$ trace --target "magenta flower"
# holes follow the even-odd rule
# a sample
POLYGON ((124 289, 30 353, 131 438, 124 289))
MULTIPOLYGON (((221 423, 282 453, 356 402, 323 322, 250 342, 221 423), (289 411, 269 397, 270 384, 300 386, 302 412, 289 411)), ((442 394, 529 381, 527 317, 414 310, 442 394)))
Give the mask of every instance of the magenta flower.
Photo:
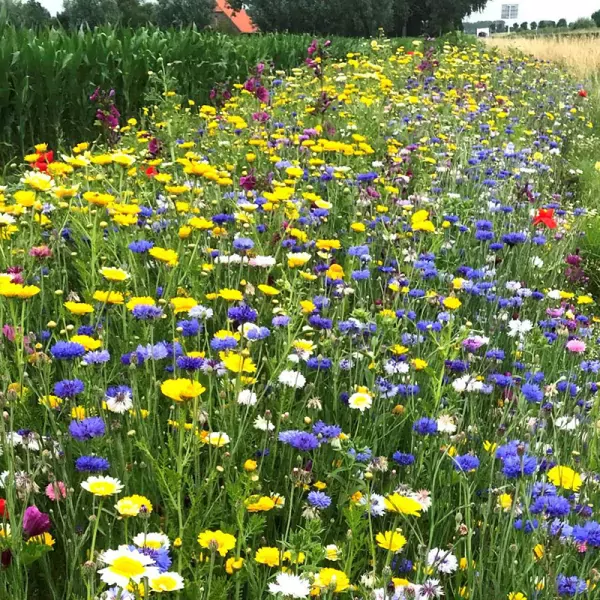
POLYGON ((49 515, 40 511, 36 506, 30 506, 25 511, 23 519, 23 529, 26 536, 28 538, 43 534, 49 530, 51 526, 49 515))

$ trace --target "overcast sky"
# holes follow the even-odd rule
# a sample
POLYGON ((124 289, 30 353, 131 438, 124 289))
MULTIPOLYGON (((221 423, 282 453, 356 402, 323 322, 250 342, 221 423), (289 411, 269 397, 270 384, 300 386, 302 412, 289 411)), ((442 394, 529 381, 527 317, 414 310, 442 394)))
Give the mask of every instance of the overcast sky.
MULTIPOLYGON (((472 21, 483 20, 498 20, 501 16, 501 6, 508 3, 519 5, 518 21, 556 20, 563 18, 572 21, 581 17, 588 17, 596 10, 600 9, 600 0, 572 0, 565 2, 565 0, 489 0, 486 9, 480 13, 475 13, 468 19, 472 21)), ((53 15, 62 9, 62 0, 39 0, 53 15)))
POLYGON ((570 22, 582 17, 588 17, 595 11, 600 9, 600 0, 572 0, 568 1, 562 0, 488 0, 486 8, 480 13, 474 13, 468 19, 469 21, 488 20, 499 20, 501 16, 501 8, 503 4, 519 4, 517 21, 521 22, 525 21, 556 20, 563 18, 570 22))

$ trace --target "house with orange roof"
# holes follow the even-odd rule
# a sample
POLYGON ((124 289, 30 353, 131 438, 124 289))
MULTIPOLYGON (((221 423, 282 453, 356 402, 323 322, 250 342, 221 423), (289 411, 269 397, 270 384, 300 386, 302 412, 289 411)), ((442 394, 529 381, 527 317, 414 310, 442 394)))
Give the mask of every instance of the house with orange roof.
POLYGON ((217 27, 226 31, 234 33, 253 33, 258 32, 258 28, 253 23, 245 9, 235 10, 228 4, 227 0, 216 0, 215 9, 215 19, 217 27))

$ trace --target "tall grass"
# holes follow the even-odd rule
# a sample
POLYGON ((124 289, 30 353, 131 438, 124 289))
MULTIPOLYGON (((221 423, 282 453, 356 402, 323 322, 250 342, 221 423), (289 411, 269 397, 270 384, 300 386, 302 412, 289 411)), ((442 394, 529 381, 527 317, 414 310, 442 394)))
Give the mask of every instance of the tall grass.
MULTIPOLYGON (((533 55, 538 58, 563 65, 579 78, 588 94, 590 135, 580 138, 571 147, 572 164, 577 166, 578 173, 577 200, 598 210, 600 196, 600 42, 596 36, 572 35, 558 36, 501 38, 493 37, 486 40, 488 44, 512 53, 516 50, 533 55)), ((587 288, 595 297, 600 296, 600 216, 588 220, 585 235, 581 239, 578 250, 583 258, 586 274, 589 279, 587 288)))
POLYGON ((600 80, 600 43, 595 36, 587 36, 565 35, 561 36, 515 37, 493 37, 488 39, 486 43, 505 50, 512 50, 516 49, 544 60, 549 60, 563 65, 573 72, 576 76, 584 80, 592 79, 597 85, 600 80))
MULTIPOLYGON (((288 70, 302 62, 312 36, 271 34, 267 35, 239 36, 200 32, 192 29, 163 31, 154 28, 124 29, 107 28, 74 32, 52 29, 36 32, 0 23, 0 157, 12 157, 40 142, 48 142, 54 147, 63 142, 76 142, 93 136, 94 110, 87 98, 96 86, 113 87, 117 93, 117 104, 124 115, 133 116, 142 108, 149 78, 148 71, 157 69, 159 56, 167 63, 174 63, 171 72, 177 80, 177 90, 185 97, 201 102, 207 101, 209 91, 216 82, 243 80, 258 61, 272 61, 277 69, 288 70)), ((360 50, 360 44, 350 39, 337 39, 333 47, 338 57, 352 50, 360 50)))

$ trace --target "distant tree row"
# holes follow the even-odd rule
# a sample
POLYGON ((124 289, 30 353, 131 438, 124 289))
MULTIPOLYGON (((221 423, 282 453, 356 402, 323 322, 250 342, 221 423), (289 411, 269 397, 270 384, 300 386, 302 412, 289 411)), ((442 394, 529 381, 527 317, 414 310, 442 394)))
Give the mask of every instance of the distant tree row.
POLYGON ((498 33, 541 30, 545 29, 562 28, 569 28, 574 30, 600 27, 600 9, 589 18, 581 18, 569 24, 566 19, 562 18, 557 21, 547 20, 517 23, 509 25, 503 20, 491 21, 476 21, 463 24, 465 32, 475 34, 478 29, 485 28, 489 28, 491 33, 498 33))
POLYGON ((118 24, 131 27, 153 24, 163 27, 177 27, 195 24, 200 29, 212 24, 214 11, 214 0, 158 0, 154 2, 143 0, 63 0, 63 9, 56 17, 52 17, 46 8, 42 6, 38 0, 0 0, 0 18, 3 13, 7 20, 17 26, 35 28, 56 25, 75 28, 86 25, 92 28, 106 24, 118 24))

